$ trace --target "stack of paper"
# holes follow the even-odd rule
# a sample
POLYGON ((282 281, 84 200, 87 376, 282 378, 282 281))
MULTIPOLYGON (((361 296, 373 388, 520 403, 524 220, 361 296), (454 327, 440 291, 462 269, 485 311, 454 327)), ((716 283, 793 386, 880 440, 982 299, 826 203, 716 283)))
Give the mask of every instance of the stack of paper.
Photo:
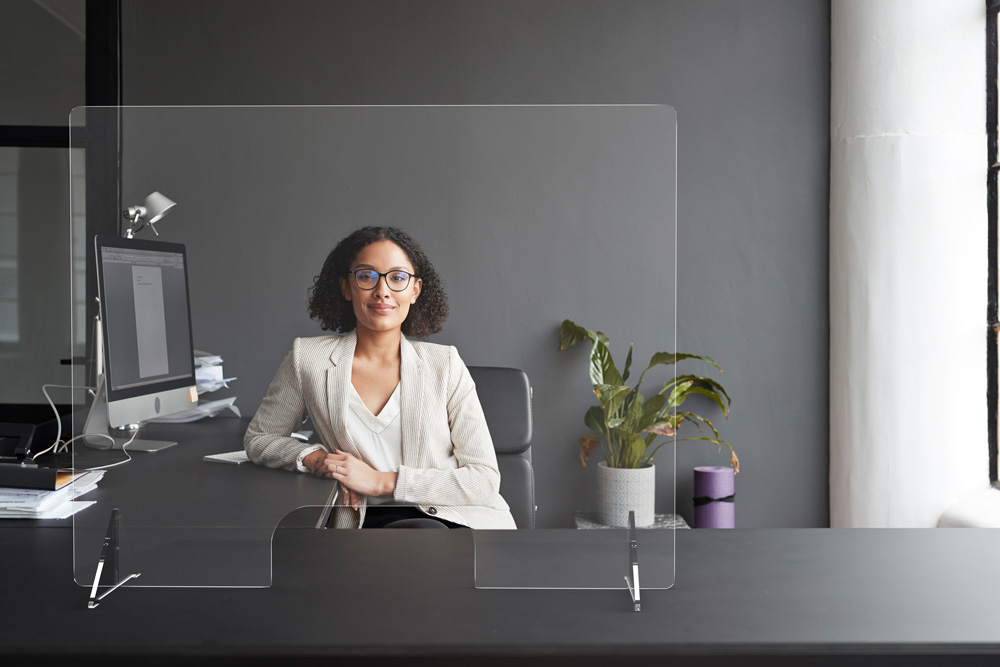
POLYGON ((188 409, 179 412, 148 420, 151 423, 185 423, 197 421, 206 417, 213 417, 228 409, 237 416, 241 416, 239 409, 234 404, 237 397, 231 397, 208 402, 202 401, 188 409))
MULTIPOLYGON (((196 385, 198 396, 224 388, 229 388, 228 383, 236 379, 235 377, 224 377, 222 362, 223 357, 195 349, 194 354, 196 385)), ((184 423, 197 421, 206 417, 213 417, 227 410, 238 416, 242 416, 235 404, 236 396, 212 401, 199 400, 198 404, 186 410, 149 420, 152 423, 184 423)))
POLYGON ((69 483, 56 490, 47 490, 0 487, 0 518, 63 519, 95 503, 93 501, 78 501, 74 499, 96 488, 98 481, 103 477, 104 471, 88 471, 78 475, 69 483))
POLYGON ((235 377, 225 378, 223 371, 222 360, 220 356, 196 350, 195 355, 195 372, 197 391, 199 396, 205 393, 216 391, 222 388, 228 388, 228 382, 235 380, 235 377))

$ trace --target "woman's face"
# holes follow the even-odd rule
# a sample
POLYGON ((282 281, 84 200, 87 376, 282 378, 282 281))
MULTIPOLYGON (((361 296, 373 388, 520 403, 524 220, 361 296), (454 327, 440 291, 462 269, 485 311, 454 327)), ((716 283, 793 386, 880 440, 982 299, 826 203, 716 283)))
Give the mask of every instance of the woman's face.
MULTIPOLYGON (((404 251, 392 241, 382 240, 370 244, 361 249, 350 268, 351 274, 340 278, 343 297, 351 302, 357 321, 357 328, 379 332, 399 330, 409 311, 410 306, 416 302, 421 290, 422 281, 414 276, 401 292, 389 288, 390 276, 380 276, 373 289, 361 289, 353 273, 360 269, 372 270, 380 274, 386 274, 393 271, 404 271, 410 274, 415 273, 415 268, 404 251)), ((400 281, 395 281, 393 286, 398 288, 400 281)))

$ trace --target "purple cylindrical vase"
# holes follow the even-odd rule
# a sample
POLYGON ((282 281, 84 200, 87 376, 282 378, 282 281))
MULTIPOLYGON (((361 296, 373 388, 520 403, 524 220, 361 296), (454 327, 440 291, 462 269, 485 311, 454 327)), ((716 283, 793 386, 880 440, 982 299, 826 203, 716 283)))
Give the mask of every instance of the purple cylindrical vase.
POLYGON ((700 466, 694 468, 694 528, 705 528, 730 529, 735 527, 735 506, 734 502, 735 486, 734 470, 730 467, 714 466, 700 466))

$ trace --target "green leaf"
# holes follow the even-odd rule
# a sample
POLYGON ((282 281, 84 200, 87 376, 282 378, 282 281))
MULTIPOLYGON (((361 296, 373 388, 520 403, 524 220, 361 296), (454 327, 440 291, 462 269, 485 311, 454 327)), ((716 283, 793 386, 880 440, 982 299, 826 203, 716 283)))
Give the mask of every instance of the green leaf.
POLYGON ((637 468, 644 455, 647 448, 645 441, 641 438, 635 438, 627 444, 625 455, 626 467, 633 468, 637 468))
POLYGON ((634 342, 630 344, 629 352, 626 359, 624 370, 622 374, 623 383, 628 380, 630 374, 630 370, 633 358, 633 354, 634 342))
POLYGON ((697 384, 702 384, 707 385, 718 391, 721 395, 725 396, 727 405, 731 404, 731 400, 728 394, 722 385, 713 379, 707 377, 689 374, 678 376, 668 383, 667 387, 672 384, 690 380, 694 381, 697 384))
POLYGON ((587 329, 578 325, 567 318, 560 327, 560 349, 563 350, 573 346, 586 338, 593 342, 590 359, 590 377, 593 385, 606 384, 625 384, 614 363, 609 350, 610 341, 606 335, 601 332, 587 329))
POLYGON ((621 428, 631 436, 638 435, 641 431, 640 425, 643 415, 643 397, 641 393, 633 391, 625 398, 623 411, 625 418, 625 423, 621 428))
POLYGON ((657 393, 643 404, 641 418, 636 426, 636 432, 646 432, 652 425, 661 420, 659 414, 663 407, 666 401, 666 397, 657 393))
POLYGON ((632 391, 629 386, 620 384, 616 385, 610 384, 601 384, 594 386, 595 393, 604 408, 610 413, 616 400, 624 394, 632 391))
POLYGON ((699 432, 701 431, 701 424, 704 424, 710 428, 716 438, 720 437, 718 430, 708 419, 696 413, 684 412, 682 415, 687 418, 689 422, 693 424, 698 428, 699 432))
POLYGON ((721 372, 722 368, 713 360, 707 356, 681 353, 676 353, 660 352, 653 355, 650 363, 650 367, 657 365, 672 365, 682 360, 689 359, 696 359, 710 363, 714 366, 721 372))
POLYGON ((711 389, 709 389, 695 385, 688 390, 687 394, 697 394, 706 396, 713 400, 720 408, 723 412, 724 415, 728 416, 728 411, 722 400, 722 398, 718 393, 711 389))
POLYGON ((606 346, 610 346, 610 339, 602 332, 588 329, 577 324, 566 318, 560 327, 560 349, 567 349, 586 338, 594 342, 603 342, 606 346))
POLYGON ((607 344, 604 340, 597 340, 592 349, 590 360, 590 378, 593 385, 607 384, 618 385, 624 384, 623 380, 615 365, 609 350, 607 344))
POLYGON ((607 437, 607 431, 605 427, 605 412, 598 406, 592 406, 586 413, 584 419, 586 426, 595 432, 607 437))
POLYGON ((564 350, 572 347, 584 339, 596 340, 596 334, 576 324, 567 318, 562 324, 560 328, 560 350, 564 350))
POLYGON ((726 441, 717 438, 699 437, 695 437, 691 438, 684 438, 680 440, 701 440, 710 442, 719 446, 725 446, 730 450, 731 454, 730 462, 734 470, 734 474, 738 474, 740 471, 740 463, 734 449, 731 444, 726 441))
POLYGON ((694 384, 692 380, 675 385, 671 392, 667 404, 671 407, 675 407, 683 402, 686 394, 694 384))
POLYGON ((675 425, 675 429, 679 428, 685 419, 692 424, 701 432, 702 428, 700 421, 700 416, 694 413, 682 412, 676 412, 677 420, 675 425))
POLYGON ((627 404, 633 391, 626 385, 599 385, 598 392, 601 398, 602 408, 610 428, 624 428, 628 414, 627 404), (605 401, 606 396, 610 397, 605 401))
POLYGON ((656 414, 662 409, 666 401, 666 397, 657 393, 644 403, 644 413, 649 414, 656 414))
POLYGON ((640 377, 640 385, 645 374, 654 367, 660 365, 671 365, 675 364, 679 361, 687 359, 698 359, 713 364, 718 370, 722 371, 721 367, 713 360, 707 356, 680 353, 658 352, 652 356, 648 366, 640 377))

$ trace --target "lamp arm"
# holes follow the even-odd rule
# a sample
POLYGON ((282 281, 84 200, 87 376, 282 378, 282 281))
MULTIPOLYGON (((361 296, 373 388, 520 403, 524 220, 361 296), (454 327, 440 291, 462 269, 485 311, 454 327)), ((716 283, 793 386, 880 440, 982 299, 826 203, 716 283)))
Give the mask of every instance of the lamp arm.
POLYGON ((124 237, 130 239, 146 225, 144 220, 145 210, 143 207, 133 206, 125 210, 123 215, 129 222, 129 226, 124 237))

